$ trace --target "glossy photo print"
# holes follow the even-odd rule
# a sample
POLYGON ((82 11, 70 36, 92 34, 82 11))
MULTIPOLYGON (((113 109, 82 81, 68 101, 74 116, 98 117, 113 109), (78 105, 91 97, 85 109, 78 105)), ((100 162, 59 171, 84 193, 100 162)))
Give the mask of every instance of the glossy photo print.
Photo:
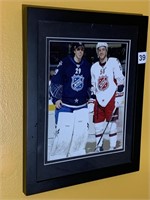
POLYGON ((125 100, 128 75, 128 67, 130 55, 130 41, 112 41, 108 39, 104 41, 100 39, 96 41, 95 40, 87 41, 85 39, 57 38, 47 38, 47 63, 49 79, 48 96, 48 131, 46 136, 47 144, 46 148, 47 152, 47 161, 51 161, 71 158, 74 159, 80 159, 84 157, 101 155, 120 152, 125 150, 125 135, 126 137, 124 122, 126 105, 125 100))

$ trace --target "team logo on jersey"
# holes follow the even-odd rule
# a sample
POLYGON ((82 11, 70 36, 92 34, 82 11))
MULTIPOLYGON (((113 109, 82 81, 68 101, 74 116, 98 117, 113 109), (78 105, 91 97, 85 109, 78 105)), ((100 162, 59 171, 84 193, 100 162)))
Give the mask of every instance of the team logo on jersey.
POLYGON ((104 76, 100 76, 98 80, 98 87, 100 91, 103 91, 107 89, 109 85, 108 81, 108 77, 106 75, 104 76))
POLYGON ((74 75, 70 78, 72 78, 71 87, 72 89, 78 92, 79 91, 83 89, 84 83, 84 79, 83 75, 74 75))

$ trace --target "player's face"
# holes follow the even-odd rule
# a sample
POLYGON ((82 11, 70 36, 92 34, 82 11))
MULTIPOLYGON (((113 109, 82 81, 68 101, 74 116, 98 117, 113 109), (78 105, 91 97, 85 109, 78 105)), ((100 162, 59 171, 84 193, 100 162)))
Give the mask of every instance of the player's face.
POLYGON ((101 61, 105 60, 105 59, 107 56, 107 49, 105 47, 102 47, 98 48, 98 49, 97 53, 98 51, 98 56, 100 60, 101 61))
POLYGON ((75 58, 79 61, 81 61, 82 58, 84 53, 84 47, 80 46, 82 47, 79 47, 74 50, 75 58))

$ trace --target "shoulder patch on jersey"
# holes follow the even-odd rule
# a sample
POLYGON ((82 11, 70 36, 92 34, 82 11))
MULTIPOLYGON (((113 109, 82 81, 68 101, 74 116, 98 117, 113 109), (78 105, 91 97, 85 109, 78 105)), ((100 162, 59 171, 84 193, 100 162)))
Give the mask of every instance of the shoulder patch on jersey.
POLYGON ((117 65, 118 65, 120 70, 122 71, 122 67, 120 62, 118 58, 114 57, 111 57, 107 60, 115 67, 117 65))

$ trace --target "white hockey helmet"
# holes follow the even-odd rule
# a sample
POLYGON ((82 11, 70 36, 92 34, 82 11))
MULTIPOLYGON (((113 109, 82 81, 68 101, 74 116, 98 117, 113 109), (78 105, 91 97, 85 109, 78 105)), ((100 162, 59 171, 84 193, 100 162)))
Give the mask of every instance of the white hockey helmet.
POLYGON ((105 42, 98 42, 96 46, 96 52, 99 59, 99 54, 98 56, 99 53, 98 48, 103 47, 105 47, 108 52, 108 44, 105 42))
POLYGON ((96 50, 97 49, 100 47, 106 47, 104 48, 108 49, 108 44, 105 42, 98 42, 96 46, 96 50))

